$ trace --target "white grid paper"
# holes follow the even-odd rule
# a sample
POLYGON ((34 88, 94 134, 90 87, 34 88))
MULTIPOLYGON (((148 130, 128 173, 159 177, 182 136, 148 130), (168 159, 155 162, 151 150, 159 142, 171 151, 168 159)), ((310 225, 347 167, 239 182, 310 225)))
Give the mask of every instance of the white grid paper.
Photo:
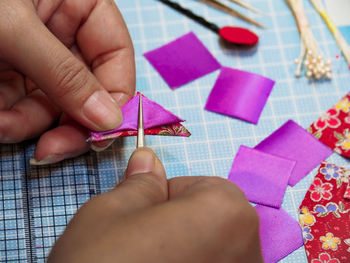
MULTIPOLYGON (((348 92, 349 74, 344 60, 334 58, 340 53, 330 33, 308 1, 304 1, 307 14, 314 34, 325 56, 329 57, 333 60, 334 77, 332 81, 309 82, 306 78, 296 79, 294 75, 295 69, 294 59, 299 55, 300 40, 294 19, 285 1, 269 0, 250 0, 250 4, 262 10, 268 16, 260 16, 243 10, 243 12, 260 21, 265 25, 267 29, 258 29, 236 19, 197 2, 183 0, 178 2, 220 25, 236 25, 250 28, 260 36, 260 42, 257 49, 247 50, 229 50, 220 46, 216 35, 178 13, 156 1, 119 1, 119 5, 125 17, 135 44, 137 68, 137 88, 147 96, 186 120, 185 125, 193 134, 191 138, 148 138, 147 144, 157 152, 164 163, 169 178, 181 175, 216 175, 227 178, 235 154, 241 144, 253 147, 289 119, 293 119, 305 128, 321 114, 348 92), (158 74, 142 56, 143 53, 166 43, 192 30, 219 61, 223 65, 260 74, 275 80, 276 84, 272 92, 257 126, 242 121, 205 111, 204 106, 208 95, 216 79, 218 71, 174 91, 170 90, 158 74)), ((297 218, 297 210, 316 171, 316 169, 293 188, 288 187, 282 206, 294 217, 297 218)), ((304 249, 300 248, 280 262, 307 262, 304 249)), ((134 138, 128 138, 124 146, 125 155, 129 156, 134 148, 134 138)), ((334 154, 328 160, 341 165, 347 165, 347 161, 334 154)), ((127 157, 121 167, 119 162, 115 162, 114 166, 119 168, 116 174, 121 178, 126 162, 127 157)), ((99 156, 102 163, 105 156, 110 153, 106 152, 99 156)), ((109 152, 119 151, 117 144, 109 152)))
MULTIPOLYGON (((259 29, 195 1, 178 0, 182 4, 221 26, 232 25, 247 27, 256 32, 260 37, 260 42, 257 48, 249 49, 226 49, 220 45, 215 34, 155 0, 118 0, 117 3, 127 23, 134 43, 137 68, 137 89, 178 116, 187 120, 185 125, 193 135, 189 138, 146 136, 147 143, 157 154, 164 164, 169 178, 182 175, 215 175, 227 178, 233 159, 240 145, 254 146, 289 119, 293 119, 305 128, 321 114, 348 92, 349 73, 343 58, 334 58, 340 53, 333 39, 323 22, 308 1, 304 1, 313 32, 326 56, 332 57, 334 76, 332 81, 309 82, 306 78, 295 79, 294 74, 296 66, 292 61, 299 55, 300 39, 293 17, 284 0, 252 0, 248 2, 268 15, 260 16, 239 8, 244 13, 264 24, 267 29, 259 29), (255 125, 204 110, 206 99, 218 75, 218 71, 188 84, 174 91, 170 90, 158 74, 141 54, 162 45, 192 30, 222 65, 261 74, 275 80, 276 84, 269 98, 258 125, 255 125)), ((43 262, 54 240, 63 230, 65 225, 79 206, 89 198, 89 191, 98 185, 102 192, 110 189, 121 180, 129 157, 135 148, 136 138, 118 139, 111 148, 97 155, 99 176, 99 184, 89 178, 83 157, 60 164, 59 169, 40 168, 37 172, 43 177, 29 182, 31 202, 30 216, 33 216, 35 257, 31 262, 43 262)), ((25 194, 23 190, 23 172, 24 162, 19 150, 13 153, 5 146, 0 148, 1 156, 0 236, 0 261, 17 262, 29 262, 28 258, 25 225, 25 194), (5 251, 4 248, 16 248, 20 250, 5 251)), ((282 207, 297 219, 297 209, 316 172, 316 169, 293 188, 288 187, 282 207)), ((303 247, 280 262, 307 262, 303 247)), ((347 166, 347 161, 334 153, 328 161, 347 166)))

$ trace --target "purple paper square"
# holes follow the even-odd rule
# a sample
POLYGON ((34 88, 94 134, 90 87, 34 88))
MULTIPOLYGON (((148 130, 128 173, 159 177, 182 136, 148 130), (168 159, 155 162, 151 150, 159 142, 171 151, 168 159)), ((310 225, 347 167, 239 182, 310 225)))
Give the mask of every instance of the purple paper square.
POLYGON ((252 202, 278 208, 280 208, 285 192, 291 172, 292 172, 296 162, 279 157, 253 149, 245 146, 241 146, 236 156, 231 170, 228 179, 238 185, 245 194, 248 200, 252 202))
POLYGON ((278 209, 272 208, 265 206, 258 205, 255 208, 258 213, 260 220, 260 238, 263 257, 265 263, 273 263, 277 262, 285 257, 303 245, 303 239, 301 230, 299 225, 297 221, 293 218, 284 210, 282 208, 278 209))
POLYGON ((205 108, 206 110, 238 118, 252 123, 257 124, 262 111, 275 82, 272 80, 259 75, 243 71, 225 67, 222 67, 221 71, 215 84, 208 98, 205 108))
POLYGON ((304 129, 293 121, 289 120, 283 125, 269 136, 257 145, 255 149, 291 160, 295 160, 296 164, 291 175, 288 184, 293 186, 308 174, 313 169, 332 154, 332 150, 319 141, 304 129))
POLYGON ((194 33, 191 32, 161 47, 143 54, 146 58, 158 72, 169 86, 174 89, 214 71, 220 68, 221 66, 203 44, 199 40, 194 33))

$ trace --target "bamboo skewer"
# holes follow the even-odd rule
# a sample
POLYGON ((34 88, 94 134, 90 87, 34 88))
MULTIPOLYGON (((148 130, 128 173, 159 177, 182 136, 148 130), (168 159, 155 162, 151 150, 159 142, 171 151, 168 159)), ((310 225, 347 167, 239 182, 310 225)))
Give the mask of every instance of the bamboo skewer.
POLYGON ((243 20, 247 22, 262 28, 264 28, 264 26, 258 22, 248 17, 229 7, 221 3, 216 0, 199 0, 199 1, 204 3, 219 10, 227 13, 243 20))
POLYGON ((264 15, 261 11, 245 3, 238 0, 228 0, 230 1, 245 8, 258 14, 260 14, 264 15))

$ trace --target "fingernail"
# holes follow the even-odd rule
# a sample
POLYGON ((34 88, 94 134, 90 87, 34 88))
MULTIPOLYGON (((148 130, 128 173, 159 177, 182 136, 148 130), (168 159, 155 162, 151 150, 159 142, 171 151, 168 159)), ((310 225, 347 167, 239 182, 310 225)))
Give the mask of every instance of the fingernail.
POLYGON ((130 98, 131 97, 123 93, 119 93, 121 94, 114 95, 113 97, 118 104, 118 105, 122 106, 129 101, 130 98))
POLYGON ((102 90, 98 90, 93 93, 88 99, 85 103, 82 110, 85 117, 91 121, 95 126, 95 131, 102 131, 114 129, 120 126, 122 122, 123 117, 120 108, 107 91, 102 90))
POLYGON ((90 148, 96 152, 100 152, 103 151, 111 146, 114 142, 114 140, 105 140, 107 141, 95 142, 91 144, 90 148))
POLYGON ((136 174, 149 173, 154 171, 157 167, 158 159, 154 153, 153 152, 153 151, 148 148, 143 147, 138 149, 134 152, 130 158, 127 169, 125 175, 126 177, 131 176, 136 174))
POLYGON ((63 155, 56 155, 52 154, 54 155, 49 155, 43 159, 38 161, 34 158, 31 158, 30 161, 30 165, 34 165, 37 166, 53 164, 63 160, 66 157, 63 155))

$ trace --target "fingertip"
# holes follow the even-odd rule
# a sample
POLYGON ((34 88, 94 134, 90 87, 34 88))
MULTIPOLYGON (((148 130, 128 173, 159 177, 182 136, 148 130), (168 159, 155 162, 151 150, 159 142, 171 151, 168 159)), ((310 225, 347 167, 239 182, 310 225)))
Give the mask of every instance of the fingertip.
POLYGON ((161 162, 152 150, 146 147, 142 147, 135 150, 131 156, 125 174, 125 179, 111 192, 121 195, 125 195, 124 200, 128 200, 131 206, 139 207, 144 207, 168 200, 168 188, 165 170, 161 162))
POLYGON ((111 146, 114 142, 116 140, 112 139, 114 140, 108 140, 93 142, 90 147, 93 151, 97 152, 101 152, 105 150, 111 146))
POLYGON ((118 105, 122 106, 128 102, 132 96, 132 95, 127 94, 123 93, 113 93, 111 94, 114 99, 118 104, 118 105))
POLYGON ((29 160, 30 165, 35 166, 40 166, 52 164, 62 161, 64 158, 64 156, 62 155, 56 155, 52 154, 54 155, 49 155, 42 159, 43 160, 38 160, 35 158, 30 158, 30 162, 29 160))
POLYGON ((86 142, 87 134, 86 129, 82 127, 75 123, 70 123, 68 124, 64 124, 58 127, 43 134, 40 138, 35 149, 34 158, 32 158, 31 164, 36 165, 40 165, 56 163, 65 159, 72 158, 80 155, 88 151, 90 147, 90 144, 86 142))
POLYGON ((143 147, 136 149, 131 156, 125 173, 125 177, 127 178, 134 175, 138 174, 142 174, 151 173, 157 176, 161 177, 165 177, 165 170, 162 163, 161 163, 159 159, 156 155, 150 148, 146 147, 143 147))
POLYGON ((90 123, 89 127, 97 131, 102 131, 111 130, 117 128, 122 124, 123 120, 123 116, 120 108, 118 104, 107 91, 103 90, 97 90, 86 100, 82 108, 82 112, 84 116, 90 123))

